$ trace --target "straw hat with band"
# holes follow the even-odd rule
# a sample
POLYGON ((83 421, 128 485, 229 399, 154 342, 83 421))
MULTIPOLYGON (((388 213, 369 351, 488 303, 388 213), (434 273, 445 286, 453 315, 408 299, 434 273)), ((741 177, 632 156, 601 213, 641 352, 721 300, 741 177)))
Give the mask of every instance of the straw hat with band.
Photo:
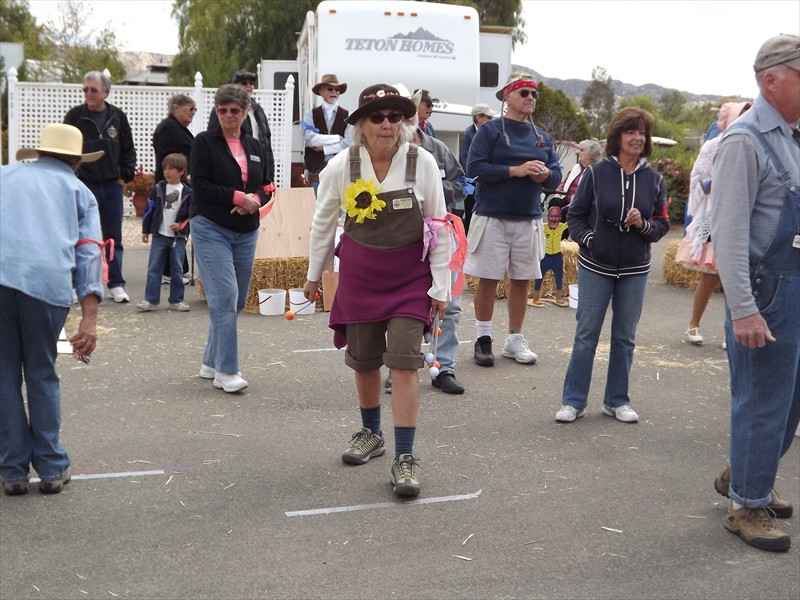
POLYGON ((320 82, 312 87, 312 91, 315 95, 319 95, 319 89, 324 86, 338 87, 340 95, 345 93, 347 89, 347 83, 339 83, 337 75, 333 74, 324 74, 321 78, 320 82))
POLYGON ((364 89, 359 96, 359 106, 345 121, 353 126, 360 120, 377 110, 388 109, 392 109, 400 111, 403 115, 404 119, 410 119, 417 111, 416 106, 412 100, 406 97, 402 96, 396 88, 387 84, 375 84, 364 89))
POLYGON ((45 126, 42 131, 41 144, 38 148, 20 148, 16 154, 16 160, 38 158, 41 152, 81 157, 82 161, 87 163, 96 161, 104 155, 105 151, 99 151, 88 153, 82 153, 83 139, 82 134, 79 129, 73 126, 64 124, 51 124, 45 126))
POLYGON ((512 92, 517 89, 525 87, 531 88, 535 90, 537 89, 537 85, 530 75, 517 72, 511 74, 503 88, 502 88, 496 92, 496 98, 502 101, 512 92))

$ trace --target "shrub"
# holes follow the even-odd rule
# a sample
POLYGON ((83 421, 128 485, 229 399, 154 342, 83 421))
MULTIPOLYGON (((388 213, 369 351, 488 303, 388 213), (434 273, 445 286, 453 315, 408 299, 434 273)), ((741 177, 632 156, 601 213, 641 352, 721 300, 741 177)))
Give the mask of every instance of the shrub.
POLYGON ((652 159, 652 165, 656 169, 665 177, 667 198, 671 197, 672 201, 668 210, 668 214, 670 222, 679 223, 683 223, 685 216, 685 208, 688 198, 690 186, 690 178, 691 168, 688 168, 672 158, 663 156, 652 159))

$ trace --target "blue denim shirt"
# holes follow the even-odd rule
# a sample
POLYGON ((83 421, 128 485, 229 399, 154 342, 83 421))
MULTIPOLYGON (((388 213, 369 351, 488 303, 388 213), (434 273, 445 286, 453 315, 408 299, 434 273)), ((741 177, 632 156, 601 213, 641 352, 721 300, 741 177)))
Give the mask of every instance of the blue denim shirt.
POLYGON ((72 290, 74 286, 80 300, 92 292, 103 300, 102 263, 100 247, 92 243, 75 247, 79 239, 89 239, 101 242, 102 236, 97 202, 89 190, 76 176, 69 166, 53 158, 43 157, 32 163, 19 163, 0 168, 0 285, 15 289, 44 302, 57 306, 69 307, 72 303, 72 290))

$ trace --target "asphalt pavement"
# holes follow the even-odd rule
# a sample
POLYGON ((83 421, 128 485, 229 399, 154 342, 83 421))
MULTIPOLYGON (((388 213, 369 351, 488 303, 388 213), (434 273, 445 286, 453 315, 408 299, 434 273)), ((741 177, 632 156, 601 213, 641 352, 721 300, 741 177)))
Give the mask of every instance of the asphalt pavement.
MULTIPOLYGON (((727 463, 729 423, 729 378, 722 342, 723 296, 715 293, 702 323, 706 346, 692 346, 684 339, 693 293, 664 283, 661 269, 665 243, 680 236, 677 229, 654 248, 655 258, 639 328, 631 384, 632 404, 641 417, 638 425, 623 424, 600 413, 608 354, 608 326, 601 337, 587 416, 567 425, 554 422, 575 328, 575 310, 553 306, 528 310, 524 332, 540 359, 536 365, 522 365, 498 355, 507 325, 506 301, 497 300, 494 325, 497 365, 489 369, 473 364, 474 316, 471 294, 465 296, 456 376, 468 388, 464 396, 449 396, 431 387, 426 372, 420 371, 422 404, 415 450, 421 459, 422 494, 416 503, 397 500, 388 482, 393 446, 389 396, 385 396, 383 421, 389 452, 361 467, 345 466, 338 457, 360 425, 352 373, 333 346, 326 313, 287 319, 245 314, 239 320, 240 368, 251 386, 243 393, 228 395, 197 376, 208 327, 207 305, 187 286, 188 313, 136 313, 134 306, 143 296, 148 248, 126 247, 124 268, 131 304, 102 303, 99 319, 99 346, 89 367, 66 356, 58 358, 62 385, 63 441, 72 458, 74 479, 59 496, 30 495, 0 498, 0 598, 790 598, 800 598, 800 515, 777 524, 794 538, 794 548, 779 555, 752 549, 722 527, 726 503, 713 489, 713 479, 727 463)), ((783 497, 800 504, 800 452, 796 443, 784 459, 776 486, 783 497)), ((78 318, 74 310, 67 325, 74 329, 78 318)))

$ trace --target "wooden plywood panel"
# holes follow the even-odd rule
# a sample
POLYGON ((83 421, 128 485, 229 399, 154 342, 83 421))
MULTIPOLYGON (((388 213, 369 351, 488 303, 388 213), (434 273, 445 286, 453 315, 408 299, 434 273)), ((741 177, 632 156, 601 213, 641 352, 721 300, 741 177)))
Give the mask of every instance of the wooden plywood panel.
POLYGON ((315 196, 312 188, 278 188, 271 210, 264 219, 260 220, 259 235, 255 256, 256 259, 273 258, 308 257, 309 249, 310 228, 315 210, 315 196))

